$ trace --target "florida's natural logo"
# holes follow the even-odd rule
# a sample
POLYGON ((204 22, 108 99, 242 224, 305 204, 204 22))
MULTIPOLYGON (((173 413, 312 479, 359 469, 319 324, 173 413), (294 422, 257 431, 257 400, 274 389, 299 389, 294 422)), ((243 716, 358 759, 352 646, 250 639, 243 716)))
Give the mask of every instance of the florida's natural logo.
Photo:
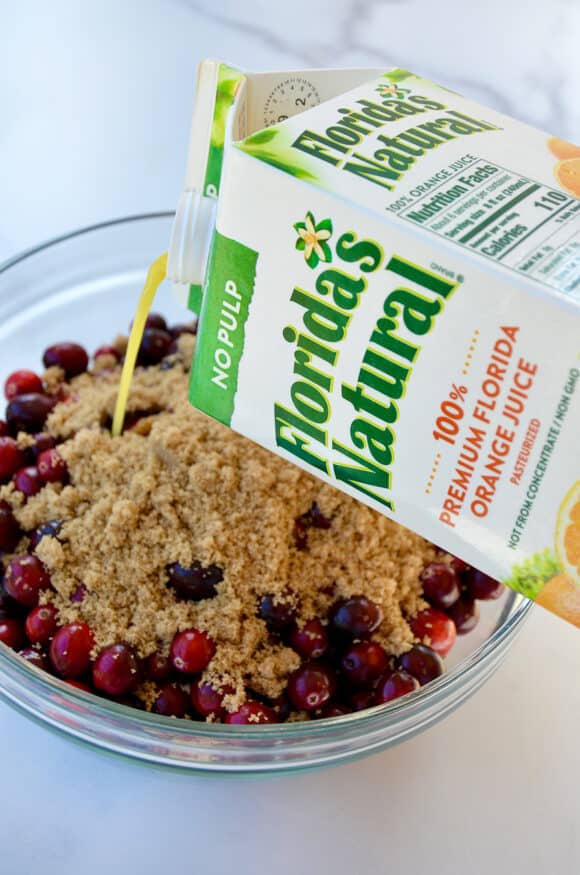
POLYGON ((303 252, 305 260, 309 267, 313 269, 317 267, 320 262, 331 262, 332 254, 328 241, 331 237, 333 229, 331 218, 326 218, 317 223, 312 213, 308 211, 304 220, 297 222, 293 226, 297 232, 296 249, 303 252))
POLYGON ((375 89, 383 99, 392 98, 402 99, 407 95, 411 93, 411 89, 407 88, 401 88, 397 85, 393 83, 380 83, 375 89))

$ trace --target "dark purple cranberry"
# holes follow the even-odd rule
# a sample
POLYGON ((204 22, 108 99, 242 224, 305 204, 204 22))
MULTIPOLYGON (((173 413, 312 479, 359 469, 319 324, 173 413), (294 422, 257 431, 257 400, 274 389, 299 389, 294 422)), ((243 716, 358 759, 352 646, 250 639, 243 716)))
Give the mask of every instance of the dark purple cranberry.
POLYGON ((173 675, 174 671, 173 664, 169 656, 164 656, 156 650, 143 661, 143 672, 146 679, 158 682, 163 682, 167 680, 173 675))
POLYGON ((454 622, 448 615, 434 608, 428 608, 415 615, 409 622, 414 635, 422 641, 427 637, 429 641, 429 646, 442 657, 448 653, 456 639, 456 631, 454 622))
POLYGON ((9 400, 23 394, 36 393, 43 393, 43 386, 41 378, 35 373, 29 370, 22 369, 14 372, 8 377, 4 385, 4 391, 6 399, 9 400))
POLYGON ((344 675, 348 682, 355 686, 368 686, 378 679, 388 669, 389 659, 387 653, 381 645, 372 641, 366 641, 353 644, 346 650, 342 658, 341 667, 344 675))
POLYGON ((414 676, 422 687, 426 684, 438 677, 445 671, 445 666, 443 660, 433 649, 422 644, 418 644, 413 646, 410 650, 400 656, 397 661, 398 668, 414 676))
POLYGON ((259 604, 258 613, 259 617, 264 621, 269 631, 275 633, 281 633, 288 629, 295 621, 296 611, 293 605, 287 601, 283 601, 284 596, 265 595, 261 600, 259 604))
POLYGON ((263 704, 254 700, 247 700, 236 712, 228 713, 224 720, 224 724, 235 725, 251 725, 277 723, 279 722, 278 716, 274 710, 263 704))
POLYGON ((494 600, 500 597, 506 589, 501 582, 496 580, 476 569, 470 569, 466 574, 464 578, 467 588, 468 593, 472 598, 480 600, 494 600))
POLYGON ((43 354, 43 363, 46 368, 56 366, 63 369, 68 380, 86 371, 89 363, 89 358, 85 349, 77 343, 67 342, 61 342, 48 347, 43 354))
POLYGON ((6 501, 0 501, 0 552, 12 552, 16 547, 22 535, 20 527, 13 514, 12 510, 6 501))
POLYGON ((171 335, 174 340, 180 337, 184 334, 190 334, 194 335, 197 334, 198 325, 196 320, 190 323, 186 324, 178 324, 171 326, 169 330, 171 335))
POLYGON ((31 497, 39 493, 45 484, 40 475, 38 468, 34 466, 28 466, 20 469, 14 474, 13 481, 15 489, 27 497, 31 497))
POLYGON ((287 694, 283 692, 278 696, 270 701, 270 705, 277 715, 279 723, 286 722, 292 712, 292 706, 288 698, 287 694))
POLYGON ((56 446, 56 439, 49 434, 44 432, 39 432, 33 436, 35 441, 34 445, 30 449, 33 461, 36 461, 40 455, 42 453, 56 446))
POLYGON ((58 611, 54 605, 50 604, 40 605, 32 609, 28 615, 25 622, 25 629, 27 637, 32 644, 47 644, 52 638, 56 632, 58 625, 58 611))
MULTIPOLYGON (((157 329, 161 330, 166 331, 168 330, 167 323, 164 317, 160 314, 154 313, 150 313, 146 319, 145 325, 145 329, 157 329)), ((133 325, 133 322, 130 323, 130 329, 133 325)))
POLYGON ((49 414, 55 406, 56 400, 43 394, 37 393, 32 393, 19 396, 10 401, 6 410, 6 419, 11 432, 15 434, 22 431, 33 434, 42 431, 49 414))
POLYGON ((82 603, 87 595, 87 588, 84 583, 80 583, 73 592, 70 598, 70 603, 82 603))
POLYGON ((18 651, 20 656, 28 662, 38 668, 49 673, 51 670, 50 664, 46 655, 39 651, 31 647, 27 647, 18 651))
POLYGON ((175 635, 171 644, 170 655, 174 666, 177 671, 188 674, 198 674, 205 670, 215 653, 215 643, 207 634, 194 628, 190 628, 175 635))
POLYGON ((325 664, 313 662, 303 664, 289 676, 287 691, 291 702, 297 710, 313 711, 323 707, 331 698, 337 687, 337 681, 334 672, 325 664))
POLYGON ((111 696, 122 696, 133 691, 139 683, 140 677, 139 661, 133 648, 127 644, 119 643, 104 648, 97 657, 93 665, 92 674, 92 680, 95 688, 111 696))
POLYGON ((63 522, 56 520, 51 520, 37 527, 30 535, 30 546, 32 550, 36 549, 44 537, 51 537, 58 538, 63 522))
POLYGON ((4 436, 0 438, 0 481, 5 482, 11 478, 15 472, 25 465, 26 461, 26 455, 24 451, 19 448, 15 440, 11 437, 4 436))
POLYGON ((382 612, 379 606, 366 597, 367 596, 353 596, 336 602, 331 608, 329 614, 330 624, 335 631, 346 636, 357 639, 368 638, 380 625, 382 618, 382 612))
POLYGON ((380 705, 398 698, 419 689, 419 683, 417 679, 404 670, 397 670, 387 675, 378 682, 375 692, 375 704, 380 705))
POLYGON ((76 679, 86 674, 89 669, 91 661, 91 652, 94 645, 94 639, 92 631, 85 623, 76 622, 67 624, 59 628, 51 641, 49 653, 51 663, 58 674, 66 679, 76 679))
POLYGON ((196 712, 202 717, 206 718, 212 715, 216 717, 222 717, 226 714, 223 704, 224 696, 228 693, 232 692, 233 688, 229 687, 222 690, 217 690, 211 683, 194 680, 191 685, 191 702, 196 712))
POLYGON ((175 683, 165 683, 157 696, 153 705, 153 711, 161 715, 170 717, 181 718, 185 716, 189 709, 189 697, 182 687, 175 683))
POLYGON ((353 709, 346 705, 342 704, 330 704, 322 709, 319 716, 322 718, 331 718, 343 716, 352 712, 353 709))
POLYGON ((8 433, 8 428, 7 423, 3 420, 0 419, 0 437, 6 436, 8 433))
POLYGON ((470 565, 463 560, 455 556, 451 556, 451 566, 458 574, 462 574, 470 569, 470 565))
POLYGON ((461 593, 461 583, 458 575, 450 565, 442 562, 433 562, 426 566, 421 575, 421 580, 425 599, 441 610, 446 610, 457 601, 461 593))
POLYGON ((332 524, 332 519, 323 514, 316 502, 314 502, 310 512, 311 524, 313 528, 328 530, 332 524))
POLYGON ((371 707, 375 704, 374 695, 374 690, 358 690, 351 694, 350 699, 352 710, 357 711, 365 710, 371 707))
POLYGON ((179 598, 190 601, 201 601, 215 596, 217 584, 223 580, 223 570, 217 565, 204 566, 196 560, 190 567, 184 567, 178 563, 174 563, 168 566, 169 579, 168 584, 179 598))
POLYGON ((156 328, 146 328, 144 332, 139 351, 138 360, 139 364, 148 366, 157 364, 168 354, 172 341, 171 335, 167 331, 156 328))
POLYGON ((21 621, 15 618, 8 617, 2 618, 0 615, 0 641, 9 647, 16 650, 20 649, 25 643, 25 636, 24 627, 21 621))
POLYGON ((57 448, 51 448, 44 451, 38 456, 37 467, 41 480, 46 483, 52 483, 56 482, 65 483, 68 479, 68 469, 57 448))
POLYGON ((456 628, 457 634, 462 635, 466 634, 473 630, 478 623, 480 614, 478 604, 474 599, 467 595, 463 595, 447 612, 449 616, 453 621, 456 628))
POLYGON ((324 655, 329 645, 328 635, 325 627, 319 619, 315 618, 305 622, 300 626, 294 626, 290 632, 288 641, 291 647, 301 656, 306 660, 317 659, 324 655))
POLYGON ((26 554, 11 559, 6 568, 4 579, 4 587, 8 595, 20 604, 33 609, 38 603, 40 592, 50 588, 51 582, 47 570, 37 557, 26 554))

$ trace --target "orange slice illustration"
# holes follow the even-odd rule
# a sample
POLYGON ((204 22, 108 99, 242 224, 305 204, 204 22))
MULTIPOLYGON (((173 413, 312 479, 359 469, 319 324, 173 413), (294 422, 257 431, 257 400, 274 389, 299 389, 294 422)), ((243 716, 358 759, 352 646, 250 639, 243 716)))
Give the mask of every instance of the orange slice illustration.
POLYGON ((558 159, 563 160, 574 158, 580 158, 580 146, 574 144, 561 138, 555 136, 548 139, 547 144, 550 150, 558 159))
POLYGON ((562 187, 571 194, 580 199, 580 157, 576 157, 560 161, 556 164, 554 172, 557 180, 562 187))

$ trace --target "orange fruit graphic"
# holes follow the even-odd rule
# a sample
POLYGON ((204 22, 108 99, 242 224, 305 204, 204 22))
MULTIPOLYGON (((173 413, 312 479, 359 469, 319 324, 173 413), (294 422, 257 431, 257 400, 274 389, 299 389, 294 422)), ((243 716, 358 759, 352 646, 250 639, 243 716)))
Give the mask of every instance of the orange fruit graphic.
POLYGON ((563 160, 557 163, 554 171, 556 178, 561 186, 568 192, 574 196, 580 199, 580 157, 563 160))
POLYGON ((555 547, 558 558, 564 572, 570 579, 580 587, 580 479, 570 489, 562 502, 558 511, 555 539, 555 547))
POLYGON ((548 139, 547 144, 550 150, 558 159, 563 160, 574 158, 580 158, 580 146, 574 144, 559 137, 554 136, 548 139))
POLYGON ((542 589, 536 599, 536 603, 541 605, 548 610, 580 628, 580 586, 576 584, 565 574, 559 574, 552 578, 542 589))

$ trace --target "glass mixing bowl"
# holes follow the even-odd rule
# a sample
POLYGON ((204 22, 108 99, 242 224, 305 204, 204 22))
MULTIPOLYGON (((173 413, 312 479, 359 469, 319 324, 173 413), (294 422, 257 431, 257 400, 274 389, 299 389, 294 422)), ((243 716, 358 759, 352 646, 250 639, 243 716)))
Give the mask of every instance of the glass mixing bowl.
MULTIPOLYGON (((251 727, 217 725, 162 717, 117 705, 75 689, 36 669, 0 643, 0 696, 24 714, 53 729, 98 748, 154 764, 198 772, 251 773, 283 772, 334 764, 375 752, 415 735, 452 712, 484 683, 502 661, 532 604, 514 593, 507 592, 498 602, 483 603, 481 621, 472 633, 459 639, 448 660, 449 672, 424 688, 393 703, 330 720, 251 727)), ((57 340, 77 340, 92 350, 128 327, 149 263, 167 247, 173 214, 161 213, 114 221, 75 232, 23 253, 0 267, 0 380, 19 367, 37 367, 44 347, 57 340)), ((184 321, 184 310, 162 289, 157 308, 175 321, 184 321)))

